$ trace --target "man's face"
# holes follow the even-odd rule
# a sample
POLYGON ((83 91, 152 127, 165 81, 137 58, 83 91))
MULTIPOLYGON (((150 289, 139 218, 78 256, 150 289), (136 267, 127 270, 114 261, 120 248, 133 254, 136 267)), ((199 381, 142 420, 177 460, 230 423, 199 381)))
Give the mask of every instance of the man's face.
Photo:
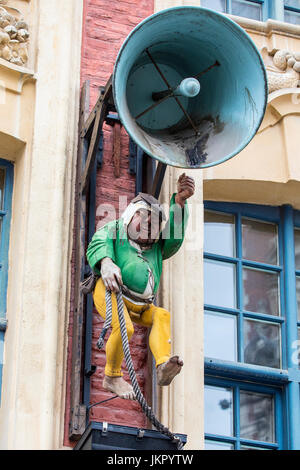
POLYGON ((158 214, 152 212, 145 209, 140 209, 135 213, 128 226, 128 237, 137 243, 146 245, 150 245, 154 243, 159 234, 160 223, 158 214))

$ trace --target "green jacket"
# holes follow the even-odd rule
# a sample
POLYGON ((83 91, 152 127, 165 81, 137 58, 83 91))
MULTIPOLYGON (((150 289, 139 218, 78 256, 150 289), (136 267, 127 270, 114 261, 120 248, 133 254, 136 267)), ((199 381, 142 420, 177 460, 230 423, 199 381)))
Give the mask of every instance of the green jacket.
POLYGON ((95 233, 87 249, 87 259, 90 266, 95 273, 100 276, 99 263, 104 257, 110 257, 114 262, 120 268, 123 282, 129 289, 139 293, 143 293, 147 285, 148 279, 148 268, 150 267, 154 277, 154 295, 158 288, 162 271, 162 261, 174 255, 179 249, 183 241, 189 214, 187 202, 186 201, 183 210, 175 203, 175 193, 171 197, 170 206, 169 219, 157 242, 153 244, 151 249, 140 252, 129 243, 122 219, 115 220, 106 224, 95 233))

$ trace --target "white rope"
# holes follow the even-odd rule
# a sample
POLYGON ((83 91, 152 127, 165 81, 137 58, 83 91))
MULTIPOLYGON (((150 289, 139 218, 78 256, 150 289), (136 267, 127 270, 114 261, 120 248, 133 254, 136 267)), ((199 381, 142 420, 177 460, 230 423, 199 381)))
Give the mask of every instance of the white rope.
MULTIPOLYGON (((178 450, 183 449, 183 443, 179 437, 174 434, 157 419, 152 410, 148 405, 142 393, 137 380, 131 356, 130 351, 128 338, 124 314, 124 307, 122 293, 120 292, 116 294, 117 300, 117 306, 122 342, 123 350, 129 375, 137 401, 138 401, 144 413, 158 431, 167 436, 176 444, 178 450)), ((104 338, 107 331, 111 324, 112 314, 112 308, 111 293, 106 290, 105 301, 106 299, 106 316, 105 323, 97 343, 98 348, 101 349, 104 344, 104 338)))

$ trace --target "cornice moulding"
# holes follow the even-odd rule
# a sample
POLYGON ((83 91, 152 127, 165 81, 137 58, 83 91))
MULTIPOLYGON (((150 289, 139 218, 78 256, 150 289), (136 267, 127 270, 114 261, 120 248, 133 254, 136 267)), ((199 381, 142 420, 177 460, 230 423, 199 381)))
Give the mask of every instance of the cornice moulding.
POLYGON ((247 18, 231 15, 226 15, 238 24, 245 29, 254 31, 259 32, 268 36, 274 33, 278 33, 284 35, 296 37, 300 39, 300 26, 284 22, 269 19, 265 22, 255 20, 247 18))

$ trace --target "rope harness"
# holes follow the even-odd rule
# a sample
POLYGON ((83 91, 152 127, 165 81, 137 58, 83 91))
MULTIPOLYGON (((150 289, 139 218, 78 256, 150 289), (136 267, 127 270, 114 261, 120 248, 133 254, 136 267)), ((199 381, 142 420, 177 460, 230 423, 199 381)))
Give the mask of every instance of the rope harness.
MULTIPOLYGON (((167 436, 176 444, 178 450, 183 449, 183 443, 179 437, 174 434, 157 419, 152 410, 148 405, 142 393, 137 380, 130 352, 129 344, 125 320, 123 308, 123 302, 122 293, 118 292, 116 295, 117 301, 117 307, 120 326, 123 350, 129 375, 136 398, 141 407, 143 412, 158 431, 167 436)), ((106 301, 106 316, 103 328, 97 342, 97 346, 100 350, 104 345, 105 335, 111 324, 112 318, 112 306, 111 293, 106 289, 105 299, 106 301)))

